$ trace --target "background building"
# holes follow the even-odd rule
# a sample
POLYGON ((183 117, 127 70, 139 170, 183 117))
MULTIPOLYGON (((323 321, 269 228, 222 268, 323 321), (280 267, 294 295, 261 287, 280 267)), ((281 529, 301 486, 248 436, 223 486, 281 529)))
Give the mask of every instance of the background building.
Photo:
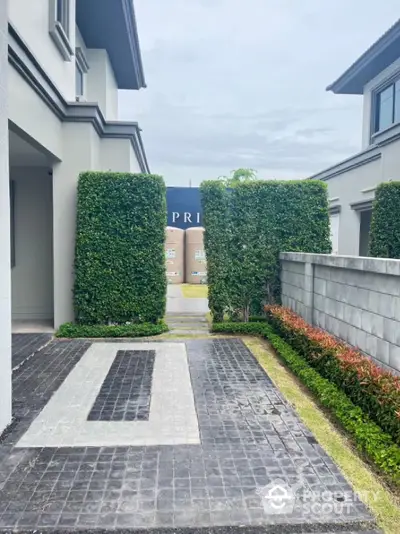
POLYGON ((368 243, 373 201, 376 187, 381 182, 400 179, 400 21, 398 21, 335 81, 327 88, 336 94, 363 95, 363 108, 362 151, 330 168, 312 176, 311 179, 320 179, 327 182, 330 200, 333 252, 348 255, 368 255, 368 243))

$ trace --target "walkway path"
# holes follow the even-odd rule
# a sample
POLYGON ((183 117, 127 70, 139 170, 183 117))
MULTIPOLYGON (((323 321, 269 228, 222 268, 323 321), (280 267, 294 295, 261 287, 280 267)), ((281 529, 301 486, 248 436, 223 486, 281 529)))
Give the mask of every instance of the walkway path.
POLYGON ((167 296, 167 310, 166 321, 170 329, 170 334, 183 335, 189 334, 192 335, 204 335, 208 333, 208 323, 205 315, 209 312, 207 298, 184 298, 180 285, 169 285, 167 296))
POLYGON ((307 533, 373 531, 374 523, 369 513, 357 499, 338 468, 322 449, 241 341, 233 339, 204 339, 196 340, 142 343, 92 343, 85 341, 53 341, 14 373, 14 413, 17 423, 0 446, 0 530, 72 532, 78 529, 104 529, 126 533, 132 529, 181 528, 188 533, 202 527, 208 532, 229 532, 216 527, 230 527, 229 533, 307 533))

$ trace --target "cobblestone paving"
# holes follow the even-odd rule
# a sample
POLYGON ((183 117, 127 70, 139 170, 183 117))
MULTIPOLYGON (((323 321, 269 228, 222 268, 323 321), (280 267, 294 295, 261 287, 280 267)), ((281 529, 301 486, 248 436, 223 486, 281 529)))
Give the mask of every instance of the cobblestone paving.
POLYGON ((12 366, 14 371, 17 368, 28 358, 35 354, 47 344, 49 343, 52 338, 51 334, 21 333, 21 334, 12 334, 12 366))
POLYGON ((155 355, 155 351, 118 351, 116 357, 104 382, 88 417, 89 421, 125 421, 148 420, 150 411, 151 389, 155 355))
POLYGON ((233 339, 213 340, 187 341, 189 365, 201 437, 201 445, 134 447, 103 447, 20 449, 12 447, 91 344, 83 341, 53 342, 45 348, 40 358, 30 360, 15 375, 15 412, 17 424, 0 447, 0 528, 29 529, 55 529, 66 532, 94 528, 127 530, 145 528, 197 528, 238 527, 238 532, 289 532, 374 531, 372 519, 362 503, 357 500, 338 468, 316 442, 243 344, 233 339), (267 486, 278 483, 297 489, 296 500, 281 514, 272 514, 266 498, 267 486))

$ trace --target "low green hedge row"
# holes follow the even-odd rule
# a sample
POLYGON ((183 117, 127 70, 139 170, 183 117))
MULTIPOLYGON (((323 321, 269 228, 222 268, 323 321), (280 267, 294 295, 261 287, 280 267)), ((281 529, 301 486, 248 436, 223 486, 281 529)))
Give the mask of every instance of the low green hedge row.
POLYGON ((330 334, 309 324, 302 318, 291 310, 278 306, 271 306, 266 308, 269 323, 280 336, 310 364, 320 375, 336 385, 346 394, 355 405, 359 407, 400 445, 400 378, 384 370, 358 351, 338 340, 330 334))
POLYGON ((155 324, 148 323, 117 325, 81 325, 73 323, 66 323, 60 326, 56 334, 56 337, 63 338, 128 338, 154 336, 159 335, 168 331, 168 327, 162 320, 155 324))
POLYGON ((272 327, 265 323, 255 322, 251 323, 215 323, 212 328, 213 332, 246 335, 244 334, 258 335, 268 340, 289 368, 307 387, 317 398, 321 404, 331 412, 353 438, 358 448, 362 452, 396 484, 400 486, 400 449, 393 441, 390 435, 386 433, 363 412, 360 407, 355 406, 343 391, 323 377, 315 370, 287 343, 275 333, 272 327))

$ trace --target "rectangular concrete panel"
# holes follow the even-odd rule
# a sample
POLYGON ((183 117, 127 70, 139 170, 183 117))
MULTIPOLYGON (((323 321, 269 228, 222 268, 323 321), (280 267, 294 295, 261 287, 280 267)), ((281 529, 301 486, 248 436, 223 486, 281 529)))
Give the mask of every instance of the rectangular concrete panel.
POLYGON ((185 345, 181 343, 124 343, 124 351, 155 351, 155 356, 149 421, 88 421, 87 419, 118 352, 122 348, 120 343, 93 343, 17 444, 17 447, 77 447, 90 446, 99 447, 198 444, 200 439, 185 345))

